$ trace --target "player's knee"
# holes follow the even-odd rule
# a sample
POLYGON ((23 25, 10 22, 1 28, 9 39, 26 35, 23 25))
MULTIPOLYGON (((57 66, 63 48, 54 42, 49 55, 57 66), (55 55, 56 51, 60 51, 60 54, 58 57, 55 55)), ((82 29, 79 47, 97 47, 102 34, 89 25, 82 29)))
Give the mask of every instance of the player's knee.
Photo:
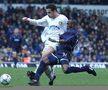
POLYGON ((64 68, 63 67, 63 72, 66 74, 68 74, 68 67, 64 68))
POLYGON ((41 59, 43 60, 47 60, 47 56, 42 56, 41 59))
POLYGON ((47 59, 42 59, 42 61, 46 64, 50 63, 49 62, 49 60, 47 59))

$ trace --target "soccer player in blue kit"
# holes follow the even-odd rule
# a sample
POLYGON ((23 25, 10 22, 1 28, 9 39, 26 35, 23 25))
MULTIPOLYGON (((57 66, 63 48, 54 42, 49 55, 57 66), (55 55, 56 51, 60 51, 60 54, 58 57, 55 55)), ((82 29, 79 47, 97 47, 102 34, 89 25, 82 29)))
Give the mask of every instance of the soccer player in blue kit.
POLYGON ((36 86, 40 85, 39 83, 40 77, 45 70, 45 67, 48 65, 55 65, 60 64, 62 66, 63 72, 66 74, 73 73, 84 72, 88 72, 86 73, 91 74, 95 76, 97 75, 94 69, 93 69, 89 66, 78 67, 70 66, 69 63, 71 59, 72 51, 73 51, 75 46, 76 46, 78 42, 79 32, 76 27, 77 26, 77 22, 74 20, 69 20, 68 23, 68 32, 67 30, 64 34, 60 35, 60 36, 59 40, 56 40, 49 38, 50 41, 55 42, 59 42, 59 46, 57 47, 57 51, 52 54, 49 54, 47 59, 48 61, 46 64, 42 59, 41 61, 36 73, 35 72, 34 79, 28 84, 32 86, 36 86))

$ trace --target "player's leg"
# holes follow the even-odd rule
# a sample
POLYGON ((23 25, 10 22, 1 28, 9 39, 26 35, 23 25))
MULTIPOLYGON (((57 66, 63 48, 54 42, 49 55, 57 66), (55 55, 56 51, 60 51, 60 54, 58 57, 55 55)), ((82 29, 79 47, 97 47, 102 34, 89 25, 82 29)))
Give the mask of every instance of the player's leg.
MULTIPOLYGON (((50 54, 56 51, 56 48, 58 46, 58 43, 53 42, 49 41, 49 40, 45 41, 45 46, 42 53, 42 58, 43 60, 48 57, 47 57, 50 54), (43 58, 44 58, 44 59, 43 58)), ((53 65, 47 67, 47 69, 45 70, 46 75, 49 77, 50 81, 49 81, 49 85, 53 85, 53 81, 54 81, 54 79, 56 78, 56 76, 54 72, 54 68, 53 68, 53 65)), ((57 37, 53 37, 57 39, 57 37)), ((50 58, 50 59, 52 59, 50 58)))
MULTIPOLYGON (((49 79, 50 81, 49 80, 49 85, 53 85, 53 82, 56 77, 56 74, 55 76, 53 65, 48 65, 50 66, 46 66, 45 73, 49 79)), ((53 47, 49 47, 51 46, 46 45, 44 49, 43 48, 42 57, 43 60, 47 58, 48 55, 55 51, 55 48, 53 47)), ((47 43, 46 42, 46 44, 47 44, 47 43)), ((47 63, 47 62, 46 61, 46 63, 47 63)))
POLYGON ((56 76, 54 70, 53 65, 50 65, 46 66, 46 68, 45 73, 50 80, 49 83, 49 85, 53 85, 53 81, 55 80, 56 76))
MULTIPOLYGON (((48 77, 50 79, 49 84, 49 85, 53 85, 53 82, 56 77, 52 66, 46 66, 45 73, 48 77)), ((45 47, 43 50, 42 54, 42 58, 40 59, 45 60, 43 61, 47 63, 47 59, 46 61, 47 57, 47 55, 53 52, 54 50, 52 47, 46 46, 45 47)), ((29 71, 28 70, 27 75, 31 81, 32 80, 34 79, 34 76, 37 70, 38 66, 37 66, 34 72, 33 71, 29 71)))
MULTIPOLYGON (((55 80, 56 76, 54 72, 54 70, 51 64, 51 66, 49 65, 47 65, 45 71, 45 73, 50 80, 49 83, 49 85, 53 85, 53 81, 55 80), (50 69, 50 67, 51 67, 51 68, 50 69)), ((32 71, 27 71, 27 75, 29 78, 31 82, 33 80, 38 67, 37 66, 34 72, 32 71)))
POLYGON ((45 64, 44 60, 41 60, 37 69, 36 73, 35 73, 33 78, 28 84, 32 86, 39 86, 40 85, 39 81, 41 76, 45 70, 46 66, 46 62, 45 64))
POLYGON ((37 69, 36 74, 35 72, 34 79, 31 81, 30 81, 29 85, 38 85, 39 80, 41 75, 45 70, 46 68, 46 64, 49 64, 47 56, 49 56, 47 55, 51 53, 55 50, 51 47, 47 47, 47 52, 44 52, 44 54, 42 54, 42 57, 38 68, 37 69), (35 80, 35 81, 34 82, 34 80, 35 80))
MULTIPOLYGON (((48 41, 48 43, 46 42, 46 45, 43 51, 41 60, 42 60, 41 63, 43 63, 44 64, 45 63, 46 64, 46 63, 49 64, 49 62, 48 62, 48 55, 52 53, 56 50, 56 46, 58 45, 58 43, 53 43, 48 41), (43 62, 42 61, 43 61, 43 62)), ((48 68, 47 68, 48 69, 47 71, 45 70, 46 71, 47 75, 50 75, 48 77, 50 77, 49 85, 53 85, 53 82, 55 78, 55 73, 48 68), (52 76, 54 76, 52 77, 52 76), (49 71, 50 70, 50 71, 49 71), (52 75, 53 74, 53 75, 52 75)), ((38 68, 36 73, 39 73, 39 68, 38 68)), ((37 75, 34 76, 37 77, 39 79, 39 77, 37 77, 37 75)), ((40 73, 39 76, 41 76, 40 73)), ((46 67, 44 68, 45 69, 46 67)), ((43 72, 40 72, 43 73, 43 72)), ((38 81, 38 80, 37 81, 38 81)))
POLYGON ((64 58, 60 60, 62 67, 64 73, 67 74, 71 73, 84 72, 85 70, 80 69, 82 68, 76 67, 71 67, 70 68, 68 59, 64 59, 64 58))
POLYGON ((68 59, 63 59, 61 60, 62 68, 65 74, 75 73, 84 72, 88 72, 86 73, 91 74, 95 76, 96 76, 96 74, 95 70, 90 68, 89 66, 84 66, 80 68, 80 67, 69 66, 69 62, 68 59))
MULTIPOLYGON (((47 62, 45 62, 45 60, 41 60, 39 66, 37 69, 36 73, 35 72, 34 79, 32 81, 30 81, 29 85, 38 86, 39 85, 39 81, 42 74, 45 71, 47 65, 54 65, 54 64, 57 64, 58 61, 57 60, 55 57, 54 58, 50 58, 50 60, 48 60, 48 57, 47 60, 46 60, 47 62)), ((49 57, 49 56, 48 56, 49 57)))
MULTIPOLYGON (((52 65, 47 65, 45 71, 45 73, 50 80, 49 83, 52 83, 50 82, 56 78, 56 76, 52 65)), ((27 76, 28 76, 30 80, 34 79, 34 76, 36 72, 38 67, 37 66, 34 72, 32 71, 27 71, 27 76)), ((53 84, 48 84, 51 85, 53 84)))
MULTIPOLYGON (((52 53, 53 54, 49 54, 48 56, 49 64, 51 66, 57 65, 58 64, 60 64, 59 61, 58 57, 52 53)), ((50 79, 49 84, 49 85, 53 85, 54 81, 56 77, 54 70, 54 69, 52 66, 53 69, 53 70, 50 71, 54 72, 52 74, 53 76, 51 77, 54 77, 50 79)))

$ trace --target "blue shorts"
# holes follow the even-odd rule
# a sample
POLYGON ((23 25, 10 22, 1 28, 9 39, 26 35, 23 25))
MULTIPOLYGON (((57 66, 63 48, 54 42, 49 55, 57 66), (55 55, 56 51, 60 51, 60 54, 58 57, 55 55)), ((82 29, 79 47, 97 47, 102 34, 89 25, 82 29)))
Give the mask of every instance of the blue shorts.
POLYGON ((69 64, 69 60, 67 56, 67 54, 62 53, 65 55, 58 55, 52 54, 48 55, 48 59, 50 63, 50 65, 55 65, 60 64, 61 65, 65 64, 69 64))

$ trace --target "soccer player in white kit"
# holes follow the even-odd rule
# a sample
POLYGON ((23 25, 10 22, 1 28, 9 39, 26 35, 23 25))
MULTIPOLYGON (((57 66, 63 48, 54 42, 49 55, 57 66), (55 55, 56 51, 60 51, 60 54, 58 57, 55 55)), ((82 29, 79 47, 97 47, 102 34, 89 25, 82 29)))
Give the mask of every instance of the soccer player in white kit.
POLYGON ((63 15, 58 13, 57 8, 54 4, 50 4, 46 6, 46 9, 47 15, 42 18, 37 20, 35 19, 31 19, 27 17, 23 17, 22 20, 28 22, 33 25, 38 26, 49 27, 47 28, 48 30, 48 36, 46 40, 45 41, 45 46, 42 52, 42 55, 41 60, 46 63, 48 62, 47 56, 55 51, 56 51, 56 47, 58 46, 58 43, 53 42, 49 41, 49 37, 56 40, 59 40, 59 35, 63 34, 67 29, 67 25, 68 19, 67 17, 63 15))

